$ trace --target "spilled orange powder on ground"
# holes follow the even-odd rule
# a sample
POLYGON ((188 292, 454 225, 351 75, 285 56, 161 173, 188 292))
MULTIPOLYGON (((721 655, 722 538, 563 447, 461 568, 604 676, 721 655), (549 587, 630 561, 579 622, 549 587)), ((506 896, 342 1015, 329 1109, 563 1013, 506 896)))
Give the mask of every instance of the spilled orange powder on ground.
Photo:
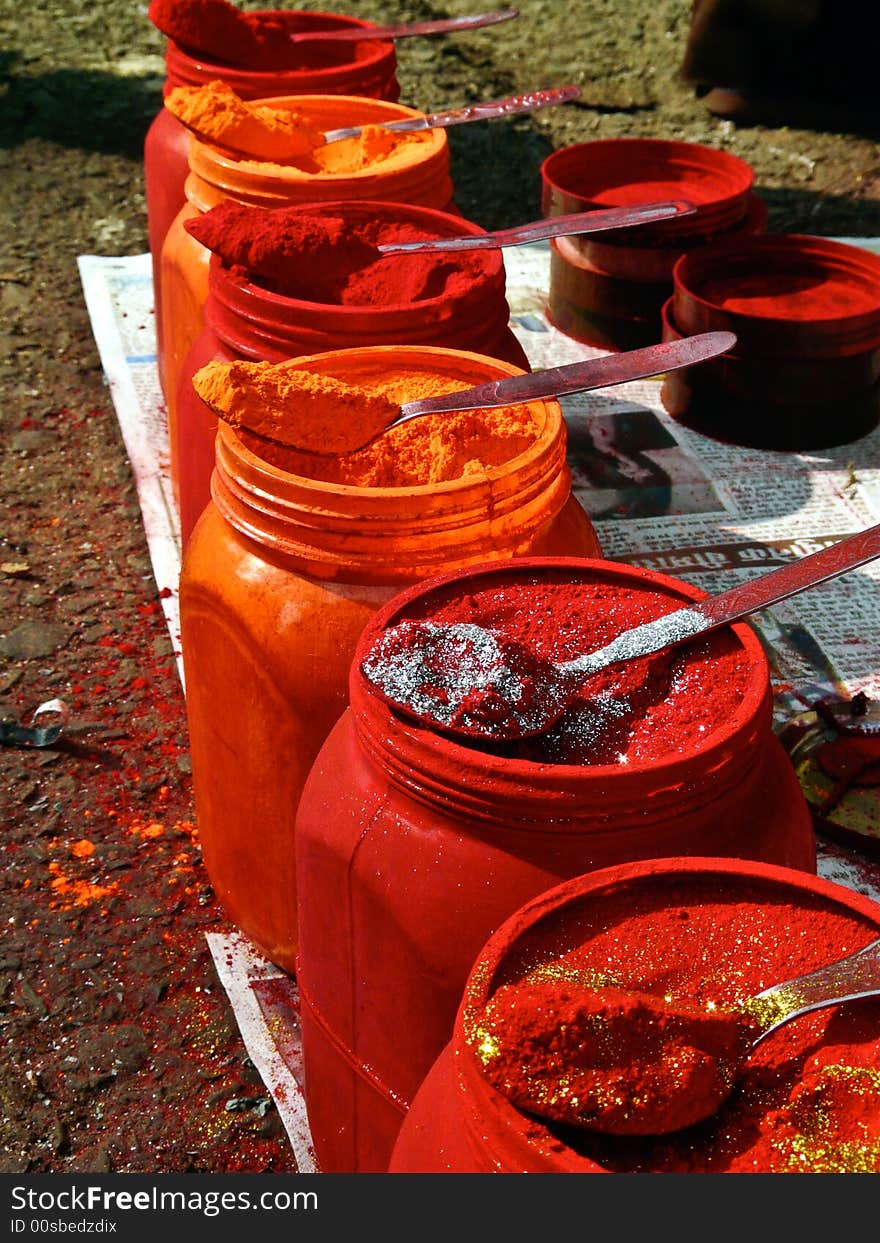
POLYGON ((49 861, 48 868, 53 878, 49 886, 60 901, 56 909, 66 910, 78 906, 86 906, 119 892, 119 886, 113 882, 106 885, 100 885, 85 881, 73 879, 65 875, 60 864, 49 861))

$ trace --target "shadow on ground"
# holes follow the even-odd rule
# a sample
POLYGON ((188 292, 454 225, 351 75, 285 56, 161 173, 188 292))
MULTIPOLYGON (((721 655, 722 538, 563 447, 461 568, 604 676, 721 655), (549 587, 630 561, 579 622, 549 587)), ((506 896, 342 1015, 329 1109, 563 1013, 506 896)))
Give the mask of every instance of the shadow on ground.
POLYGON ((123 77, 99 71, 62 69, 38 75, 18 73, 15 55, 0 53, 0 148, 10 148, 29 138, 41 138, 66 147, 141 159, 146 133, 162 102, 162 76, 156 75, 123 77))

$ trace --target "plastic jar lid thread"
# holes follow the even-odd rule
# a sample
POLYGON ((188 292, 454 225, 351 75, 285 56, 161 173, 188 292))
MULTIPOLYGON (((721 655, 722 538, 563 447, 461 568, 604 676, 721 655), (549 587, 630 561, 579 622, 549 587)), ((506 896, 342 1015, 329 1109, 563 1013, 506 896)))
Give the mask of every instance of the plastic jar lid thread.
POLYGON ((407 582, 418 576, 484 560, 497 545, 525 545, 557 516, 570 497, 570 477, 566 461, 566 436, 558 405, 547 403, 548 419, 545 429, 529 450, 486 476, 412 488, 366 488, 336 485, 285 473, 254 455, 231 429, 221 423, 216 442, 216 464, 211 483, 212 498, 226 521, 237 531, 280 558, 308 563, 314 572, 373 577, 379 572, 391 581, 407 582))

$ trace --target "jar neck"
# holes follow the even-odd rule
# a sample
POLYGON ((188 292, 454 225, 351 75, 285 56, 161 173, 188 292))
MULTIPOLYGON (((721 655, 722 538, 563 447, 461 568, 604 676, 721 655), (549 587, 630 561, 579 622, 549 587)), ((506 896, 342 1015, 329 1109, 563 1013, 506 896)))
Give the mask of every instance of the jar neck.
POLYGON ((446 737, 403 720, 367 689, 363 676, 353 666, 349 690, 355 731, 363 751, 394 786, 415 800, 500 833, 538 832, 571 834, 573 830, 619 835, 628 829, 643 831, 649 802, 651 824, 659 824, 724 800, 742 783, 758 761, 772 733, 772 704, 766 668, 759 658, 746 694, 724 725, 688 753, 619 765, 577 765, 540 763, 496 756, 459 744, 446 737))
POLYGON ((311 302, 270 292, 227 270, 215 255, 209 270, 209 294, 204 311, 205 323, 225 346, 242 357, 278 361, 294 355, 317 353, 343 344, 347 346, 393 343, 453 345, 456 339, 467 343, 467 348, 477 351, 509 324, 509 309, 505 294, 504 270, 499 258, 482 279, 460 292, 417 302, 380 306, 358 306, 311 302))
POLYGON ((278 562, 320 578, 342 577, 351 582, 407 583, 506 553, 512 556, 525 549, 552 523, 570 498, 570 476, 566 458, 566 436, 559 404, 547 401, 545 425, 533 445, 505 466, 490 469, 487 474, 442 484, 403 488, 369 488, 336 485, 288 474, 250 452, 228 424, 219 423, 211 488, 212 500, 228 524, 278 562))
MULTIPOLYGON (((199 210, 205 211, 228 198, 249 205, 273 207, 333 200, 369 200, 399 202, 446 210, 452 199, 449 146, 444 128, 421 131, 417 148, 406 146, 376 165, 350 173, 309 173, 293 166, 236 157, 191 136, 188 156, 189 172, 185 185, 186 198, 199 210)), ((368 125, 423 116, 417 110, 385 100, 356 96, 303 94, 296 97, 296 106, 322 132, 353 124, 368 125)), ((261 97, 268 106, 293 107, 289 95, 261 97)))
MULTIPOLYGON (((240 97, 249 100, 275 95, 331 92, 366 93, 365 84, 381 85, 387 90, 396 84, 396 50, 393 41, 370 41, 340 49, 338 63, 322 63, 321 58, 326 58, 326 46, 311 56, 312 64, 304 64, 302 68, 264 71, 243 69, 230 64, 214 62, 189 53, 169 39, 166 44, 166 81, 162 91, 166 95, 176 86, 201 86, 219 78, 231 86, 240 97), (348 54, 352 59, 341 59, 348 54)), ((320 13, 316 14, 267 10, 275 21, 283 21, 293 33, 318 28, 369 27, 372 23, 356 18, 320 13)))

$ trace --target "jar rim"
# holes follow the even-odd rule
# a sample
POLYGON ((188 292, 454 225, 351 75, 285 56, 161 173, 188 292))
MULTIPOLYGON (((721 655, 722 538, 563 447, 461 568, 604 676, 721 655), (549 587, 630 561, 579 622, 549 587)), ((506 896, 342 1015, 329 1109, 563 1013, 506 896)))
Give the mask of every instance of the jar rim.
MULTIPOLYGON (((544 427, 527 448, 501 465, 488 468, 478 477, 462 477, 444 482, 386 487, 373 487, 329 482, 287 472, 267 461, 249 447, 234 428, 220 421, 218 429, 218 442, 254 476, 255 481, 263 480, 283 492, 286 485, 305 496, 313 495, 315 499, 329 494, 367 502, 398 499, 403 497, 440 496, 453 498, 485 489, 487 485, 509 474, 512 469, 523 470, 535 465, 544 457, 555 440, 564 435, 564 424, 560 402, 550 399, 538 399, 528 405, 545 411, 544 427)), ((525 374, 522 369, 500 359, 447 347, 435 346, 378 345, 328 351, 296 358, 296 364, 306 369, 311 365, 333 364, 337 360, 353 362, 360 358, 410 360, 413 364, 418 360, 475 360, 486 366, 486 379, 525 374)))
MULTIPOLYGON (((311 80, 322 75, 330 78, 357 68, 372 69, 387 61, 396 59, 393 40, 368 40, 366 55, 321 68, 256 70, 241 68, 193 54, 169 37, 166 44, 166 62, 172 74, 176 62, 208 77, 223 78, 233 84, 237 79, 256 83, 283 80, 294 80, 299 77, 311 80)), ((318 11, 275 10, 253 10, 251 16, 270 16, 291 26, 313 27, 315 18, 334 28, 360 26, 369 29, 376 24, 353 16, 318 11)))
POLYGON ((418 599, 457 583, 465 590, 475 579, 533 574, 543 569, 634 580, 680 598, 684 604, 705 598, 706 592, 674 577, 625 563, 598 558, 570 557, 516 557, 512 562, 486 563, 423 580, 400 591, 370 618, 359 639, 350 669, 349 698, 358 733, 374 753, 391 764, 393 769, 423 765, 429 770, 440 756, 466 781, 478 771, 484 779, 479 787, 488 792, 488 782, 497 779, 501 784, 519 777, 541 797, 544 790, 604 788, 612 778, 618 788, 633 787, 634 796, 645 796, 638 783, 651 776, 662 778, 664 794, 710 763, 713 755, 727 751, 734 739, 752 737, 766 707, 769 729, 769 665, 759 638, 744 621, 728 626, 749 658, 751 670, 746 689, 731 713, 685 756, 667 754, 626 764, 560 764, 499 756, 470 747, 441 732, 422 727, 398 713, 370 689, 360 668, 377 636, 418 599))

